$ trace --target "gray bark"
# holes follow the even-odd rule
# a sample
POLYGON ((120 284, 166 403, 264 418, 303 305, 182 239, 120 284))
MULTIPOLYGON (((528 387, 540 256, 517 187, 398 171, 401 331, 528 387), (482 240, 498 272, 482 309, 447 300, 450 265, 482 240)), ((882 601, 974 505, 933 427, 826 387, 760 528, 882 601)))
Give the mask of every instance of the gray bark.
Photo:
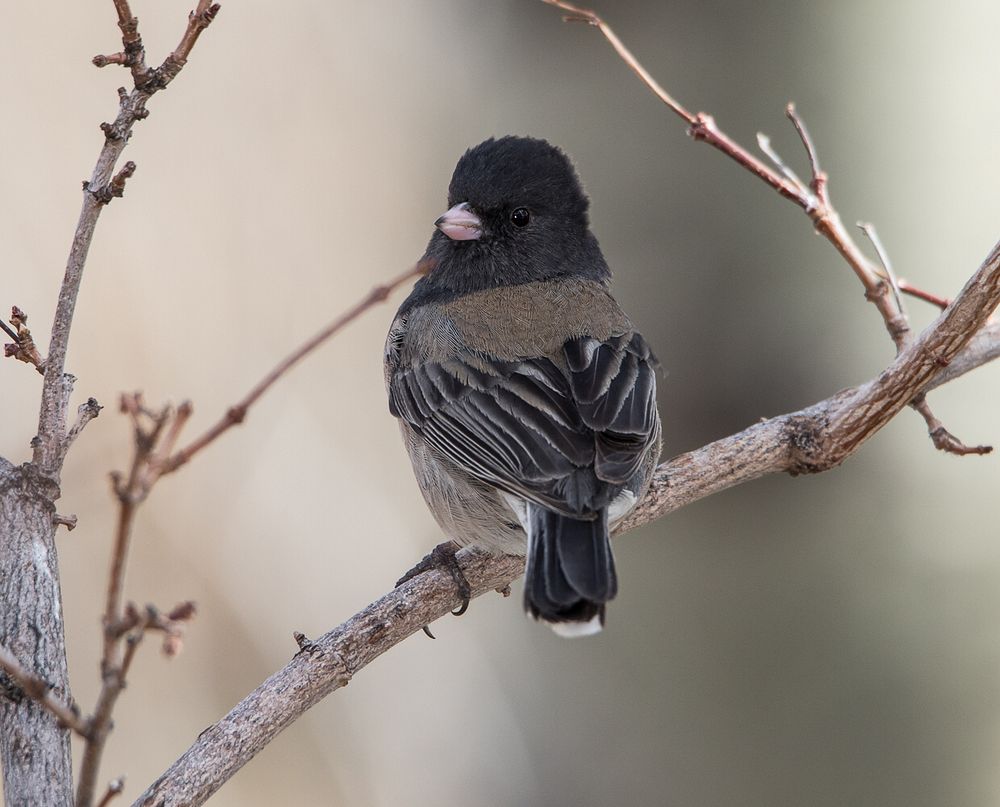
MULTIPOLYGON (((51 685, 55 695, 65 702, 71 702, 66 659, 57 555, 55 543, 54 503, 59 487, 30 464, 15 466, 0 457, 0 640, 26 668, 51 685)), ((72 804, 72 774, 69 731, 59 726, 53 716, 4 677, 0 701, 0 760, 3 767, 5 802, 12 807, 59 807, 72 804)))

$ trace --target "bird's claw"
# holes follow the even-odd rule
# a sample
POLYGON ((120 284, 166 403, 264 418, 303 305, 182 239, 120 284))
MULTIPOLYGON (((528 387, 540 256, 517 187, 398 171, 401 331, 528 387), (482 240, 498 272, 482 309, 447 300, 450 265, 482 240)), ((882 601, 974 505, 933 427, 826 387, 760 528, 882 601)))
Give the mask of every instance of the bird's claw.
MULTIPOLYGON (((462 602, 458 608, 450 613, 455 616, 461 616, 467 611, 472 595, 471 587, 455 557, 460 548, 454 541, 447 541, 435 546, 433 550, 402 576, 396 583, 396 587, 400 586, 419 575, 436 568, 445 568, 451 576, 462 602)), ((423 628, 424 633, 431 638, 435 638, 426 624, 423 628)))

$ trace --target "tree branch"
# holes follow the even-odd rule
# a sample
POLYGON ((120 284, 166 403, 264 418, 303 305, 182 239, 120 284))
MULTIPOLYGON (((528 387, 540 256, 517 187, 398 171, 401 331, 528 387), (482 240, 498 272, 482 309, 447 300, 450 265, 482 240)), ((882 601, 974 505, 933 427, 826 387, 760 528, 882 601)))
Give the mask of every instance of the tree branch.
MULTIPOLYGON (((71 729, 83 737, 87 737, 87 727, 77 710, 53 696, 50 686, 41 678, 27 670, 5 646, 0 645, 0 667, 21 691, 20 697, 28 696, 46 709, 64 726, 71 729)), ((7 687, 6 697, 11 698, 12 694, 7 687)))
MULTIPOLYGON (((757 135, 759 147, 773 162, 778 171, 770 169, 719 129, 712 116, 702 113, 691 113, 662 88, 601 18, 593 11, 580 8, 564 0, 542 0, 546 3, 570 12, 563 20, 570 22, 583 22, 597 28, 625 62, 663 103, 689 124, 688 132, 694 139, 706 142, 731 158, 804 210, 820 233, 837 249, 863 285, 866 298, 876 306, 899 354, 912 340, 912 334, 901 298, 902 291, 946 307, 946 301, 897 281, 887 254, 872 224, 858 223, 871 242, 881 262, 882 272, 861 252, 844 226, 830 199, 827 174, 821 170, 817 150, 805 124, 792 103, 786 105, 786 115, 793 125, 806 153, 811 173, 809 184, 803 182, 772 147, 769 138, 761 133, 757 135)), ((934 445, 941 450, 960 455, 990 453, 990 446, 969 447, 952 435, 934 415, 924 395, 910 402, 914 409, 924 418, 934 445)))
POLYGON ((816 150, 803 121, 798 115, 793 104, 787 104, 786 114, 798 133, 808 157, 812 175, 808 186, 796 177, 772 151, 766 151, 778 167, 777 172, 751 154, 720 129, 711 115, 702 112, 692 113, 667 93, 639 62, 602 18, 593 11, 581 8, 563 0, 542 0, 548 4, 569 12, 564 18, 567 22, 583 22, 598 29, 622 59, 663 103, 688 124, 688 133, 693 139, 707 143, 726 155, 773 188, 782 196, 798 205, 811 219, 816 230, 836 248, 864 286, 867 299, 875 305, 882 317, 888 332, 899 350, 906 340, 910 328, 893 302, 891 290, 874 265, 860 250, 843 224, 829 197, 827 175, 820 168, 816 150))
MULTIPOLYGON (((339 627, 312 642, 302 639, 300 649, 286 667, 275 673, 216 724, 203 731, 190 749, 134 802, 134 807, 161 805, 201 805, 278 734, 323 697, 348 684, 355 673, 396 644, 460 604, 450 574, 435 569, 412 579, 367 607, 339 627)), ((493 556, 467 549, 457 555, 475 596, 502 587, 523 572, 523 557, 493 556)))
MULTIPOLYGON (((639 527, 687 504, 742 483, 776 472, 816 473, 839 465, 915 396, 930 387, 945 368, 962 367, 965 372, 994 358, 1000 350, 1000 332, 966 346, 1000 300, 1000 247, 998 243, 949 309, 877 378, 799 411, 762 421, 741 432, 659 465, 649 492, 617 532, 639 527)), ((401 585, 316 641, 302 643, 304 649, 230 711, 221 721, 200 734, 194 744, 134 802, 133 807, 150 807, 161 804, 201 805, 285 727, 325 696, 345 685, 366 664, 423 627, 461 604, 451 576, 436 568, 401 585)), ((475 596, 507 585, 523 573, 523 557, 490 555, 467 548, 457 556, 475 596)))
MULTIPOLYGON (((877 242, 885 273, 879 272, 855 245, 829 200, 826 175, 821 171, 815 146, 792 104, 786 109, 808 155, 812 176, 806 187, 761 137, 761 144, 779 169, 777 174, 721 132, 709 115, 690 113, 656 82, 597 15, 560 0, 544 0, 571 13, 569 19, 597 26, 623 59, 667 106, 689 123, 691 136, 714 145, 805 210, 818 230, 837 248, 866 288, 866 297, 876 305, 897 348, 897 359, 877 378, 799 411, 762 421, 743 431, 659 465, 649 492, 617 532, 632 529, 706 496, 771 473, 816 473, 838 466, 910 402, 926 393, 949 368, 951 379, 993 358, 1000 350, 998 333, 972 341, 1000 300, 1000 243, 995 247, 952 304, 913 342, 888 262, 877 242)), ((297 638, 302 649, 285 668, 273 675, 198 739, 135 803, 134 807, 166 803, 201 804, 284 728, 324 696, 346 684, 364 665, 425 625, 455 608, 460 603, 452 579, 440 570, 432 570, 403 584, 313 643, 297 638)), ((458 557, 475 596, 491 589, 502 589, 523 573, 523 559, 463 550, 458 557)))
MULTIPOLYGON (((58 560, 55 543, 57 485, 28 462, 17 467, 0 457, 0 640, 15 659, 46 683, 52 697, 63 703, 72 703, 67 671, 60 597, 58 560)), ((0 698, 0 759, 3 765, 4 791, 9 802, 67 806, 72 800, 72 772, 69 733, 58 719, 31 697, 15 700, 0 698)))
MULTIPOLYGON (((201 1, 189 19, 180 43, 159 68, 147 69, 136 18, 132 16, 127 0, 114 0, 122 34, 123 52, 102 61, 129 65, 134 79, 133 91, 119 90, 119 110, 115 122, 101 124, 105 139, 90 179, 83 183, 83 200, 53 318, 48 354, 43 362, 25 326, 23 314, 15 310, 16 342, 4 351, 34 364, 44 374, 32 462, 18 467, 0 458, 0 638, 15 661, 31 659, 30 669, 53 691, 42 693, 37 687, 24 690, 33 698, 0 702, 0 743, 6 799, 10 803, 68 805, 72 797, 72 768, 68 733, 47 710, 53 702, 70 701, 55 534, 57 523, 75 523, 54 513, 65 454, 85 426, 101 409, 92 398, 79 409, 76 424, 67 431, 68 410, 74 378, 64 370, 71 328, 86 259, 102 208, 124 193, 126 182, 135 172, 135 164, 129 161, 115 174, 116 165, 136 123, 147 116, 146 104, 151 96, 168 85, 183 66, 197 38, 218 12, 218 6, 201 1)), ((94 799, 92 784, 84 780, 78 803, 89 807, 94 799)), ((88 724, 88 748, 94 736, 88 724)))
POLYGON ((73 378, 64 372, 65 360, 76 302, 88 253, 101 210, 113 197, 123 195, 125 180, 135 171, 135 164, 130 162, 115 176, 114 169, 130 137, 135 123, 148 116, 146 105, 154 93, 165 88, 179 73, 199 35, 218 13, 219 6, 202 0, 191 14, 181 42, 159 67, 151 70, 145 66, 145 53, 138 31, 138 20, 132 15, 127 0, 114 0, 122 34, 124 51, 121 60, 105 56, 104 64, 115 62, 128 65, 132 69, 134 84, 132 91, 119 90, 119 112, 114 122, 102 124, 105 140, 90 180, 83 183, 83 205, 78 221, 56 307, 46 362, 38 429, 33 460, 42 472, 58 479, 62 463, 61 448, 73 378))
POLYGON ((160 475, 165 475, 173 472, 185 464, 196 454, 230 428, 243 422, 249 409, 269 388, 302 359, 371 307, 386 300, 395 289, 416 277, 427 273, 432 267, 428 261, 423 261, 383 284, 375 287, 361 300, 290 354, 272 370, 240 401, 228 409, 219 421, 181 450, 170 454, 157 463, 156 472, 160 475))
POLYGON ((179 624, 193 617, 194 609, 191 603, 180 605, 164 618, 149 606, 143 619, 133 604, 123 608, 125 575, 133 527, 139 509, 161 477, 178 469, 230 428, 242 422, 251 406, 295 365, 370 308, 386 300, 395 289, 430 269, 428 262, 421 262, 383 284, 375 287, 361 300, 292 352, 258 382, 240 402, 228 409, 222 418, 185 448, 174 452, 177 441, 192 412, 192 405, 186 401, 174 411, 169 406, 153 412, 147 407, 140 393, 122 395, 121 408, 132 420, 134 437, 132 462, 127 476, 116 472, 112 476, 113 490, 120 504, 103 619, 104 632, 101 667, 102 684, 93 715, 88 722, 88 732, 81 763, 76 807, 89 807, 95 796, 101 759, 112 727, 112 713, 125 686, 128 671, 137 648, 147 630, 162 630, 165 635, 164 651, 171 656, 180 648, 179 624))

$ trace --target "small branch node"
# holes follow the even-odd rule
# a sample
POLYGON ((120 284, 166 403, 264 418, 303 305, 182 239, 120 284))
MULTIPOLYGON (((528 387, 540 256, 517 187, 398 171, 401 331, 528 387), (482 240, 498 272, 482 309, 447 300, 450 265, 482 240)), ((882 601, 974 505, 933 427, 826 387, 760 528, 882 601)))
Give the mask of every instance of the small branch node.
MULTIPOLYGON (((100 129, 104 134, 107 141, 117 141, 122 140, 124 136, 117 126, 111 123, 105 122, 100 123, 100 129)), ((90 190, 90 185, 89 181, 84 181, 84 190, 90 190)))
POLYGON ((90 397, 87 401, 79 406, 77 412, 77 419, 72 428, 68 431, 63 440, 61 451, 63 457, 80 434, 89 422, 99 416, 100 412, 103 408, 94 397, 90 397))
POLYGON ((959 456, 976 455, 985 455, 993 452, 993 447, 988 445, 968 446, 947 430, 943 424, 934 414, 927 400, 926 394, 920 394, 910 404, 924 419, 934 446, 939 450, 959 456))
MULTIPOLYGON (((769 136, 761 132, 757 132, 757 137, 758 145, 761 150, 774 164, 788 180, 790 182, 797 187, 804 196, 810 196, 812 195, 809 189, 801 180, 793 170, 785 162, 773 147, 769 136)), ((816 202, 810 202, 811 207, 816 207, 816 202)))
POLYGON ((110 65, 128 65, 128 57, 123 51, 106 55, 99 54, 94 56, 91 61, 94 66, 101 68, 110 65))
POLYGON ((60 525, 66 527, 67 531, 72 531, 76 526, 78 522, 77 515, 73 514, 66 516, 56 513, 53 517, 53 523, 58 526, 60 525))
MULTIPOLYGON (((92 194, 100 204, 106 205, 114 198, 121 198, 124 193, 126 181, 134 175, 137 165, 132 161, 128 161, 122 168, 111 180, 108 184, 96 189, 92 188, 89 182, 85 184, 85 189, 92 194)), ((103 129, 106 124, 101 124, 103 129)))
POLYGON ((989 445, 968 446, 955 436, 950 433, 943 425, 929 433, 935 447, 940 450, 960 456, 975 455, 985 455, 993 452, 993 447, 989 445))
POLYGON ((167 615, 167 620, 174 622, 180 622, 191 621, 196 614, 196 604, 192 601, 184 601, 173 608, 167 615))
POLYGON ((887 251, 882 242, 873 223, 858 221, 857 225, 872 244, 883 268, 885 277, 889 282, 899 314, 903 317, 907 316, 901 297, 899 284, 887 251))
POLYGON ((311 654, 315 652, 319 649, 319 646, 311 640, 304 634, 298 631, 293 632, 293 637, 299 649, 299 653, 306 653, 311 654))
POLYGON ((104 794, 98 802, 96 807, 106 807, 115 797, 123 792, 125 783, 125 776, 122 775, 110 781, 104 794))
POLYGON ((109 472, 109 476, 111 483, 113 492, 115 496, 120 502, 125 500, 126 494, 123 482, 123 475, 118 470, 109 472))
POLYGON ((5 333, 16 341, 4 345, 4 357, 11 358, 33 365, 40 374, 44 374, 45 360, 40 354, 33 340, 30 330, 27 326, 28 315, 15 305, 11 307, 10 322, 14 327, 14 331, 4 323, 0 322, 5 333))
POLYGON ((696 141, 706 141, 712 139, 717 132, 717 126, 713 116, 703 112, 697 112, 687 130, 688 135, 696 141))
POLYGON ((200 31, 205 29, 215 18, 221 7, 219 3, 214 3, 203 9, 190 12, 189 17, 189 23, 200 31))

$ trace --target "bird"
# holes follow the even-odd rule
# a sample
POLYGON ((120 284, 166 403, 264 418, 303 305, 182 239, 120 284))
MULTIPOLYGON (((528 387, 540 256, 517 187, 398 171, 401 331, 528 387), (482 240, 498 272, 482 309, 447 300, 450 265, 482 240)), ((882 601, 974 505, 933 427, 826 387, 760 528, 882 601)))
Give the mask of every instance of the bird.
MULTIPOLYGON (((618 592, 618 578, 609 534, 646 494, 661 451, 661 423, 656 402, 657 358, 610 292, 611 272, 588 222, 589 202, 569 156, 545 140, 520 136, 492 137, 466 151, 456 165, 448 188, 447 211, 438 218, 422 261, 430 267, 398 309, 385 340, 384 365, 389 410, 398 420, 415 476, 428 507, 449 540, 437 549, 462 547, 525 556, 524 609, 563 637, 597 634, 605 624, 606 606, 618 592)), ((470 592, 460 584, 464 612, 470 592)))

